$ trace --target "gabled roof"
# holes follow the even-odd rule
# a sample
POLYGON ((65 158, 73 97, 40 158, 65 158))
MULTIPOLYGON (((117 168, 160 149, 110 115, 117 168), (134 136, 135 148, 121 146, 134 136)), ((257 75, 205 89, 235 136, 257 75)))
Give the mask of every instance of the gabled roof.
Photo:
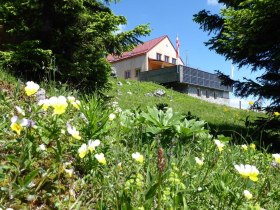
POLYGON ((139 45, 131 51, 127 52, 125 52, 120 56, 113 56, 111 55, 107 56, 107 60, 110 62, 114 62, 122 60, 136 56, 143 55, 141 54, 145 54, 148 52, 164 39, 169 36, 165 35, 158 38, 153 39, 144 43, 139 45))

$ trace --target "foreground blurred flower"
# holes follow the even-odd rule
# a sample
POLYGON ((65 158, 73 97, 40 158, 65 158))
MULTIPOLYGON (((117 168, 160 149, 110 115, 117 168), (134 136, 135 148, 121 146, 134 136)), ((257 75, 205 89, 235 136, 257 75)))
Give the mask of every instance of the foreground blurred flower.
POLYGON ((26 83, 25 91, 28 96, 34 95, 39 89, 40 88, 38 84, 37 84, 32 81, 30 81, 26 83))
POLYGON ((86 155, 88 151, 87 145, 86 144, 82 144, 80 148, 78 150, 79 156, 80 158, 84 158, 86 155))
POLYGON ((67 130, 70 135, 72 135, 72 137, 78 140, 82 139, 81 138, 80 134, 79 136, 79 131, 77 131, 75 127, 70 125, 71 124, 67 124, 67 130))
POLYGON ((69 102, 74 102, 76 100, 75 97, 71 96, 68 96, 67 99, 69 102))
POLYGON ((280 116, 280 113, 278 112, 274 112, 274 115, 277 116, 275 117, 280 116))
POLYGON ((224 144, 219 140, 214 140, 215 143, 218 148, 218 149, 220 152, 223 151, 223 147, 226 145, 224 144))
POLYGON ((68 105, 66 98, 64 96, 54 97, 56 96, 49 98, 50 107, 51 105, 54 109, 54 114, 58 114, 59 115, 64 113, 65 112, 68 105))
POLYGON ((272 154, 272 158, 273 156, 275 158, 275 162, 276 162, 280 164, 280 154, 272 154))
POLYGON ((88 149, 91 151, 89 152, 93 152, 94 151, 96 147, 100 145, 100 140, 97 139, 97 140, 92 141, 94 140, 89 140, 88 143, 88 149))
POLYGON ((201 166, 204 164, 204 161, 201 159, 197 157, 195 157, 195 160, 198 165, 201 166))
POLYGON ((248 199, 248 200, 252 199, 253 196, 252 195, 250 192, 251 191, 245 190, 244 189, 243 193, 246 199, 248 199))
POLYGON ((28 120, 24 118, 20 120, 17 116, 13 116, 11 119, 11 123, 12 122, 10 127, 12 127, 10 128, 18 134, 16 135, 20 135, 20 134, 23 129, 23 127, 28 125, 29 123, 29 121, 28 120))
POLYGON ((99 153, 101 154, 95 154, 95 158, 96 158, 98 162, 104 165, 106 165, 106 160, 103 153, 99 153))
POLYGON ((241 164, 239 165, 234 165, 235 169, 240 173, 243 178, 248 178, 252 180, 253 181, 258 181, 258 177, 259 173, 258 169, 254 166, 246 164, 246 165, 241 164))
POLYGON ((132 158, 136 160, 138 162, 143 163, 144 159, 143 155, 142 155, 138 152, 132 154, 132 158))
POLYGON ((254 103, 253 101, 249 101, 248 103, 251 107, 252 105, 253 107, 254 103))

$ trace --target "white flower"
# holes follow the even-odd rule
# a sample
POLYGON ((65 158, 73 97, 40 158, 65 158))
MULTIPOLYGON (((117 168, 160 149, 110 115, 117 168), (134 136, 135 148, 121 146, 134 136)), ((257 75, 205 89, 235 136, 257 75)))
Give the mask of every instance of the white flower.
POLYGON ((113 113, 112 112, 109 116, 109 120, 112 121, 116 118, 116 115, 113 113))
POLYGON ((215 143, 218 148, 219 151, 221 152, 222 151, 224 146, 226 145, 224 144, 219 140, 214 140, 215 143))
POLYGON ((82 144, 80 148, 78 150, 79 156, 80 158, 84 158, 88 151, 87 145, 86 144, 82 144))
POLYGON ((136 160, 138 162, 143 163, 144 159, 143 155, 142 155, 138 152, 132 154, 132 158, 136 160))
POLYGON ((101 154, 96 154, 95 157, 99 163, 104 164, 102 165, 106 165, 106 160, 103 153, 99 153, 101 154))
POLYGON ((25 91, 28 96, 34 95, 39 89, 40 88, 38 84, 37 84, 32 81, 30 81, 26 83, 25 91))
POLYGON ((251 191, 245 190, 244 189, 243 193, 246 199, 248 199, 248 200, 252 199, 253 196, 252 195, 250 192, 251 191))
POLYGON ((93 152, 94 151, 96 147, 100 145, 100 140, 97 139, 97 140, 92 141, 94 140, 89 140, 88 145, 88 149, 91 151, 89 152, 93 152))
POLYGON ((201 159, 197 157, 195 157, 195 159, 196 163, 200 166, 202 166, 204 163, 203 159, 201 159))
POLYGON ((80 134, 79 136, 79 131, 77 131, 75 127, 68 124, 67 125, 67 130, 70 135, 72 135, 72 137, 78 140, 82 139, 81 138, 80 134))
POLYGON ((19 115, 20 114, 23 116, 25 116, 25 112, 23 111, 24 110, 19 107, 19 106, 15 106, 15 108, 19 115))
POLYGON ((39 144, 39 149, 43 151, 47 150, 46 149, 46 148, 45 144, 41 144, 40 146, 39 144))

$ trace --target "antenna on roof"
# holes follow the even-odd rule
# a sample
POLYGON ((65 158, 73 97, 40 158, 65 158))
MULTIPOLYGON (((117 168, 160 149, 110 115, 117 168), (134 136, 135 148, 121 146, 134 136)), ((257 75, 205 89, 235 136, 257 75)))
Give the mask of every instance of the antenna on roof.
POLYGON ((188 51, 186 51, 186 66, 189 66, 188 53, 188 51))

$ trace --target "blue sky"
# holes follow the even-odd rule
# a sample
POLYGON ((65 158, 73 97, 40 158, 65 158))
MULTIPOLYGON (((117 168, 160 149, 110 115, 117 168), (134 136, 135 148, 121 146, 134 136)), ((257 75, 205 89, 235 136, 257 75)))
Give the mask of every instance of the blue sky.
MULTIPOLYGON (((231 61, 227 60, 222 56, 215 53, 215 51, 210 51, 204 44, 210 37, 207 32, 203 32, 193 20, 193 15, 204 9, 212 12, 213 13, 219 13, 222 6, 217 3, 217 0, 175 0, 171 1, 159 0, 143 0, 139 1, 127 0, 122 0, 116 4, 111 4, 111 8, 116 15, 121 15, 125 16, 128 22, 126 26, 122 26, 120 30, 128 30, 132 29, 137 25, 149 23, 152 30, 151 35, 140 40, 145 41, 165 35, 168 35, 175 47, 176 36, 177 32, 180 42, 180 55, 184 62, 186 61, 186 57, 188 57, 188 62, 189 66, 213 73, 215 70, 219 70, 229 75, 230 73, 231 61)), ((258 74, 252 75, 250 70, 241 69, 239 72, 235 66, 234 79, 241 79, 245 76, 255 78, 258 74)), ((238 106, 240 99, 236 99, 232 95, 231 106, 238 106)), ((246 100, 242 100, 242 107, 247 107, 248 103, 247 101, 252 99, 248 99, 246 100)))

